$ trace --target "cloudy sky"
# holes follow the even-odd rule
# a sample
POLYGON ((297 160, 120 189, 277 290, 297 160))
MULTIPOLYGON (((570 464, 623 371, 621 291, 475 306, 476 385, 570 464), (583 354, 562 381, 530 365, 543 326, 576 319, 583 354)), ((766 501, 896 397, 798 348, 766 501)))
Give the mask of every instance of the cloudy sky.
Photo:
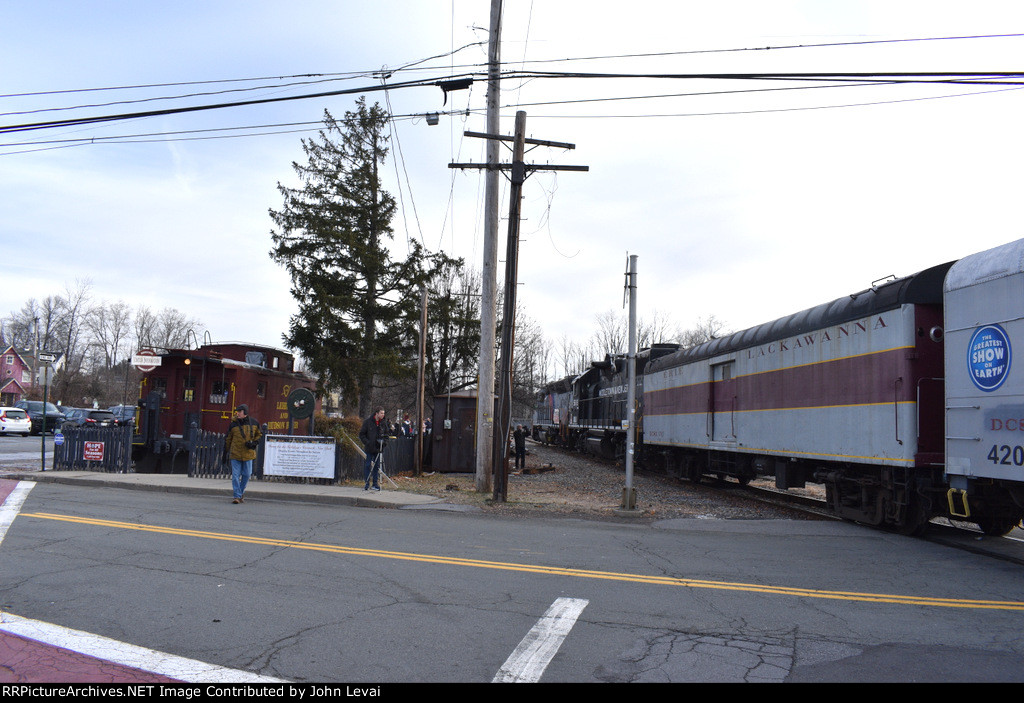
MULTIPOLYGON (((575 151, 535 148, 527 161, 589 166, 590 172, 536 172, 524 189, 519 292, 524 309, 550 340, 590 338, 599 312, 623 312, 623 274, 628 254, 638 255, 640 314, 666 314, 683 327, 712 314, 737 330, 855 292, 890 274, 903 275, 1024 236, 1019 209, 1024 151, 1020 130, 1024 97, 1020 86, 639 77, 652 74, 1007 72, 1024 70, 1024 36, 992 36, 1024 33, 1024 4, 1017 1, 757 0, 731 2, 515 0, 504 11, 502 54, 505 71, 545 71, 563 75, 502 80, 502 132, 511 134, 516 109, 527 111, 527 132, 535 138, 575 143, 575 151), (566 77, 564 73, 632 74, 618 78, 566 77)), ((174 2, 6 0, 0 58, 0 126, 346 90, 364 91, 396 115, 386 186, 401 204, 393 245, 403 252, 410 238, 482 265, 482 174, 448 169, 449 162, 484 161, 484 143, 462 131, 485 131, 485 67, 489 0, 335 0, 174 2), (446 96, 434 86, 379 90, 383 72, 390 84, 476 74, 472 88, 446 96), (443 113, 436 127, 421 118, 430 111, 443 113)), ((279 344, 295 306, 285 272, 270 260, 270 209, 281 207, 277 183, 295 184, 292 165, 326 109, 337 117, 352 109, 358 93, 0 134, 0 318, 26 303, 90 280, 94 300, 176 308, 204 323, 196 336, 279 344)), ((503 185, 502 252, 509 189, 503 185)))

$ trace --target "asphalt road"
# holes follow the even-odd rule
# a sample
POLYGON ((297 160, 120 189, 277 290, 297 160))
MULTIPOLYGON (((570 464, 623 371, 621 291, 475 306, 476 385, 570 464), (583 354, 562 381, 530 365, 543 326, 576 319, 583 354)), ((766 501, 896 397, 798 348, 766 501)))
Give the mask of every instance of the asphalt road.
POLYGON ((19 465, 25 467, 40 468, 44 455, 47 468, 51 467, 54 444, 54 438, 52 435, 22 437, 18 435, 0 435, 0 467, 7 465, 19 465), (45 455, 42 453, 45 445, 45 455))
POLYGON ((215 497, 40 483, 33 487, 0 545, 0 611, 227 668, 295 682, 488 682, 519 675, 550 682, 1024 681, 1024 578, 1018 565, 844 523, 805 521, 668 520, 649 526, 556 519, 507 520, 471 513, 330 506, 254 499, 237 506, 215 497), (534 665, 523 649, 539 643, 534 665))

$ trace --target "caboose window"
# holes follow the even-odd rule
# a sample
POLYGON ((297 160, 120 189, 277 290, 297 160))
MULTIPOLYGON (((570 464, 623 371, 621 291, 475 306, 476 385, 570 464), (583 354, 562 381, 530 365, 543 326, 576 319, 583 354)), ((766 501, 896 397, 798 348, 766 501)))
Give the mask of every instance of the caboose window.
POLYGON ((228 401, 228 383, 221 381, 213 381, 210 399, 210 403, 215 404, 226 404, 228 401))
POLYGON ((266 398, 266 384, 263 382, 258 382, 256 388, 257 396, 260 398, 266 398))

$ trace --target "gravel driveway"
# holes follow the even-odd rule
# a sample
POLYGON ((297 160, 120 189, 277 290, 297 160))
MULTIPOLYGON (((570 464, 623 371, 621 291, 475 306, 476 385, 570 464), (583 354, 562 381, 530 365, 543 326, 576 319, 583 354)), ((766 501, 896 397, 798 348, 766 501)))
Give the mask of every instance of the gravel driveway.
MULTIPOLYGON (((474 475, 468 474, 435 473, 417 477, 399 476, 395 478, 399 490, 426 493, 440 497, 452 504, 477 506, 486 511, 509 516, 535 516, 542 514, 584 517, 590 519, 637 520, 637 517, 624 517, 616 511, 621 507, 625 476, 623 467, 595 460, 585 455, 558 450, 530 441, 527 446, 526 472, 509 476, 507 500, 504 504, 493 503, 491 493, 478 493, 474 488, 474 475)), ((693 518, 702 519, 820 519, 797 510, 771 505, 743 495, 738 483, 731 481, 696 484, 636 471, 634 477, 639 519, 693 518)))

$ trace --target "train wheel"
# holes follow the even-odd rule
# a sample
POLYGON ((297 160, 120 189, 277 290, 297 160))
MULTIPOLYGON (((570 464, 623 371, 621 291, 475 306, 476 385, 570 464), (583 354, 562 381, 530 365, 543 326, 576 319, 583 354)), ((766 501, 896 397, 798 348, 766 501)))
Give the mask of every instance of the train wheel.
POLYGON ((1003 536, 1007 534, 1020 524, 1020 519, 1003 516, 987 516, 978 518, 977 523, 979 527, 985 535, 992 536, 1003 536))
POLYGON ((910 502, 903 511, 903 515, 902 522, 892 526, 897 533, 908 536, 920 536, 927 532, 929 524, 929 516, 924 507, 924 500, 915 494, 911 497, 910 502))
POLYGON ((685 470, 686 478, 693 483, 698 484, 700 483, 703 477, 703 472, 702 467, 699 461, 691 458, 687 462, 685 470))

